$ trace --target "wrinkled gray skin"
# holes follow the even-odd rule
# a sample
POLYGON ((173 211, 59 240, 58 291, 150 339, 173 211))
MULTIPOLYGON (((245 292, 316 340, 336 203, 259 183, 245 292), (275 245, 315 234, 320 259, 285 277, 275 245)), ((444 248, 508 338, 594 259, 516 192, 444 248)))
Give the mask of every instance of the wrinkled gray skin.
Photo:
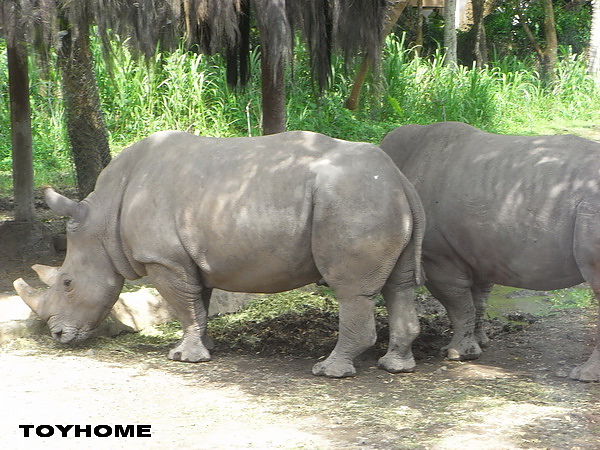
POLYGON ((34 265, 43 281, 52 286, 39 296, 21 279, 14 283, 20 295, 42 319, 47 320, 53 336, 62 343, 77 342, 87 338, 109 312, 118 297, 124 280, 146 276, 175 310, 185 332, 182 340, 169 354, 169 359, 194 362, 210 360, 210 340, 206 334, 207 312, 212 289, 269 293, 292 289, 324 279, 335 292, 340 304, 339 340, 330 357, 314 366, 313 374, 338 377, 355 375, 353 359, 375 343, 374 296, 381 290, 389 307, 391 333, 388 353, 380 359, 380 366, 391 372, 413 371, 415 364, 410 347, 419 330, 412 290, 421 270, 419 262, 424 223, 422 207, 412 186, 380 148, 368 144, 347 142, 308 132, 292 132, 257 138, 206 138, 180 132, 159 132, 121 152, 101 173, 94 192, 78 204, 49 189, 44 190, 47 203, 58 214, 69 216, 67 256, 60 270, 34 265))
MULTIPOLYGON (((453 339, 445 349, 450 359, 476 359, 488 340, 481 326, 488 295, 494 283, 523 288, 548 290, 568 287, 587 281, 598 299, 600 292, 600 144, 574 136, 543 136, 529 137, 488 134, 466 124, 447 122, 427 126, 411 125, 401 127, 387 134, 381 145, 416 188, 427 214, 427 225, 423 248, 423 263, 427 278, 426 286, 446 307, 454 329, 453 339)), ((586 381, 600 381, 600 335, 596 347, 588 361, 572 371, 571 378, 586 381)))

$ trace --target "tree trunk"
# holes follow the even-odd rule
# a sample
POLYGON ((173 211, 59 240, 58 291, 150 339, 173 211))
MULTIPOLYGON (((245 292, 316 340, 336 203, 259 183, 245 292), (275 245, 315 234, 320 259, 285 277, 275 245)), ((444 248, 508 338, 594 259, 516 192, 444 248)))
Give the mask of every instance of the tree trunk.
POLYGON ((544 78, 548 81, 554 81, 556 77, 555 69, 557 60, 558 44, 553 5, 552 0, 543 0, 544 12, 545 12, 544 25, 544 30, 546 45, 543 55, 542 62, 542 73, 544 78))
POLYGON ((22 42, 8 40, 7 49, 11 125, 12 147, 12 160, 15 212, 15 222, 34 222, 33 184, 33 161, 31 115, 29 93, 28 58, 26 44, 22 42))
POLYGON ((473 51, 477 68, 482 68, 488 63, 487 46, 484 22, 484 13, 486 0, 472 0, 473 16, 473 25, 475 36, 473 51))
POLYGON ((354 81, 348 98, 345 103, 346 108, 352 111, 356 110, 358 106, 361 91, 372 64, 372 61, 369 55, 365 55, 360 66, 355 75, 354 81))
MULTIPOLYGON (((349 96, 345 103, 345 107, 350 110, 356 110, 360 97, 361 90, 373 62, 371 55, 366 54, 363 58, 361 65, 356 73, 352 88, 349 96)), ((386 16, 386 21, 383 28, 382 36, 384 38, 389 34, 404 10, 409 4, 409 0, 397 0, 397 1, 390 3, 386 16)))
POLYGON ((77 26, 77 34, 73 29, 76 25, 70 25, 63 20, 65 26, 58 58, 62 74, 62 88, 65 105, 67 129, 76 171, 80 198, 86 197, 94 188, 96 180, 102 169, 109 163, 111 159, 107 134, 100 106, 100 102, 89 43, 89 33, 87 25, 77 26))
POLYGON ((596 0, 591 4, 593 5, 592 16, 592 22, 588 58, 588 69, 590 73, 595 79, 598 84, 600 84, 600 0, 596 0))
POLYGON ((268 52, 261 53, 261 73, 262 99, 263 135, 273 134, 286 131, 286 103, 285 80, 285 68, 284 61, 281 57, 278 63, 274 64, 268 59, 268 52))
POLYGON ((535 39, 535 37, 525 18, 521 12, 517 12, 518 19, 525 33, 538 56, 540 62, 542 78, 547 81, 553 82, 555 78, 555 69, 557 58, 558 45, 552 0, 543 0, 543 5, 545 14, 544 21, 544 36, 547 44, 543 48, 535 39))
POLYGON ((424 18, 423 13, 423 0, 417 0, 417 20, 416 27, 415 50, 415 55, 420 56, 422 52, 424 42, 423 29, 424 18))
POLYGON ((444 7, 444 45, 446 49, 445 60, 445 66, 457 66, 457 45, 456 20, 456 0, 446 0, 444 7))

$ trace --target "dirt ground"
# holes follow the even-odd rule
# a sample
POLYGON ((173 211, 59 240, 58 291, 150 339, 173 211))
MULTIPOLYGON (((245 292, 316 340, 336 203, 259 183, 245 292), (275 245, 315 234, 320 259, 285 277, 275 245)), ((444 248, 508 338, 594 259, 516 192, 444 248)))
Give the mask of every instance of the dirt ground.
MULTIPOLYGON (((47 337, 20 339, 0 347, 0 448, 88 448, 161 449, 170 447, 208 449, 284 448, 289 449, 395 449, 412 448, 435 449, 511 449, 515 448, 600 449, 600 384, 574 382, 565 377, 571 368, 587 359, 592 350, 595 313, 590 310, 569 310, 546 316, 525 327, 494 329, 494 338, 482 357, 474 362, 448 362, 422 345, 415 374, 392 375, 376 368, 376 352, 365 355, 357 362, 358 376, 349 379, 335 380, 314 377, 309 372, 316 359, 289 354, 265 356, 233 351, 215 351, 213 362, 192 364, 167 361, 166 349, 134 348, 97 349, 93 343, 77 348, 58 346, 47 337), (21 425, 92 425, 91 437, 76 437, 74 428, 64 438, 57 427, 51 437, 37 437, 34 427, 27 438, 21 425), (92 428, 103 424, 114 430, 116 425, 150 425, 151 437, 96 437, 92 428)), ((5 257, 0 263, 0 292, 10 291, 12 280, 21 276, 33 279, 29 264, 40 261, 5 257)), ((49 433, 50 427, 40 428, 41 435, 49 433)), ((43 257, 45 263, 61 258, 43 257)), ((425 341, 433 330, 424 330, 425 341)))

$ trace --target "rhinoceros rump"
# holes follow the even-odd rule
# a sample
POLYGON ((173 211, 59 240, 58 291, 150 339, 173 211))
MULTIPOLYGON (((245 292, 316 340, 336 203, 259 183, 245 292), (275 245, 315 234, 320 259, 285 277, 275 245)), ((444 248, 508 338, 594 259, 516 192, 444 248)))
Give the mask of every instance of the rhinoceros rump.
MULTIPOLYGON (((478 357, 487 339, 481 327, 487 298, 493 283, 532 289, 556 289, 568 287, 587 281, 598 299, 600 291, 600 144, 574 136, 548 136, 526 137, 488 134, 463 123, 439 123, 427 126, 411 125, 401 127, 386 135, 381 145, 416 188, 427 215, 427 224, 423 247, 423 262, 427 278, 426 286, 446 307, 454 329, 454 336, 446 348, 449 359, 470 359, 478 357)), ((571 371, 571 378, 587 381, 600 381, 600 335, 589 361, 571 371)))
POLYGON ((391 327, 389 352, 380 359, 380 366, 391 372, 412 371, 415 365, 410 346, 419 329, 411 291, 420 271, 420 253, 424 224, 422 207, 412 187, 381 149, 368 144, 347 142, 308 132, 292 132, 257 138, 206 138, 180 132, 159 132, 121 152, 101 173, 94 192, 81 202, 72 201, 50 189, 44 191, 47 204, 58 214, 69 216, 67 256, 60 270, 35 266, 42 279, 51 286, 45 293, 35 294, 22 279, 14 283, 21 297, 47 322, 54 337, 64 343, 84 340, 106 315, 117 299, 125 278, 132 279, 147 275, 159 292, 176 310, 184 331, 183 340, 168 354, 170 359, 195 362, 210 360, 206 333, 207 311, 212 289, 247 292, 275 292, 295 288, 323 278, 336 293, 340 304, 340 332, 338 342, 330 357, 314 366, 314 374, 336 377, 354 375, 353 359, 374 343, 376 337, 373 310, 374 296, 381 290, 388 305, 391 327))

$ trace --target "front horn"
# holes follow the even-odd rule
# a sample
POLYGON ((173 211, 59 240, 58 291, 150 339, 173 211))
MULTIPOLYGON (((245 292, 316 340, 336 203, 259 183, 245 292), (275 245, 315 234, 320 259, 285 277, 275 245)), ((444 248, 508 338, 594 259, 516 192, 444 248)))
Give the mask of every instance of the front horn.
POLYGON ((17 293, 22 299, 40 318, 44 319, 40 314, 40 307, 42 300, 43 294, 39 291, 29 286, 21 277, 13 282, 13 285, 17 293))

